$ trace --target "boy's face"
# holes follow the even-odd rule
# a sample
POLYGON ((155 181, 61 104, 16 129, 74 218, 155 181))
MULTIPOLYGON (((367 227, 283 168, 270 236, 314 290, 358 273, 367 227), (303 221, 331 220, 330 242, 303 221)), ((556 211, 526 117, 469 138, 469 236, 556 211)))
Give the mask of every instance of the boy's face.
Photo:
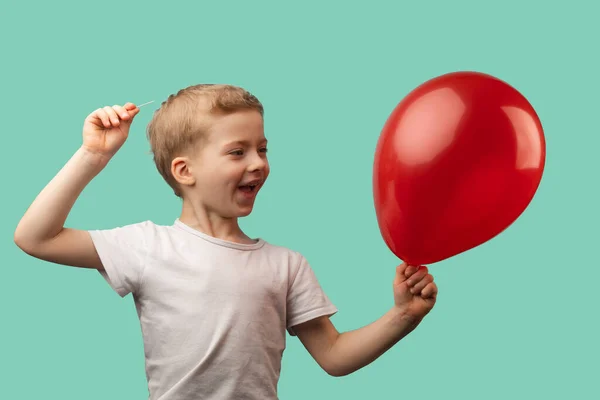
POLYGON ((209 212, 213 212, 222 217, 229 218, 247 216, 252 210, 256 196, 269 175, 270 170, 266 155, 267 141, 264 135, 264 125, 262 116, 256 111, 240 111, 227 115, 211 117, 210 130, 200 146, 198 151, 189 161, 192 176, 195 181, 195 185, 191 187, 193 199, 199 199, 209 212))

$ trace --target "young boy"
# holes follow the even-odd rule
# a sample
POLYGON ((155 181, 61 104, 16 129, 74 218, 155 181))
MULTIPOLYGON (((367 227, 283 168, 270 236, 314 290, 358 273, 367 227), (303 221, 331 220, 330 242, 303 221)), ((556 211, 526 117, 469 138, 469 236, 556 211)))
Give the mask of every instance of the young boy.
POLYGON ((277 399, 277 386, 287 332, 298 337, 319 365, 330 375, 342 376, 368 365, 415 328, 434 305, 438 289, 426 267, 399 265, 393 283, 394 304, 386 314, 372 324, 351 332, 339 333, 328 318, 338 311, 323 291, 306 259, 297 252, 246 236, 238 226, 238 219, 251 213, 257 195, 269 175, 266 140, 263 129, 263 107, 257 99, 242 88, 226 85, 197 85, 183 89, 165 101, 148 126, 148 135, 157 169, 183 203, 181 213, 172 226, 160 226, 148 221, 112 229, 86 231, 63 227, 67 216, 80 193, 107 164, 127 139, 131 123, 140 110, 132 103, 97 109, 86 118, 83 129, 83 145, 41 192, 26 212, 15 231, 15 243, 27 254, 53 263, 96 269, 121 297, 132 293, 142 328, 150 399, 162 400, 211 399, 277 399))

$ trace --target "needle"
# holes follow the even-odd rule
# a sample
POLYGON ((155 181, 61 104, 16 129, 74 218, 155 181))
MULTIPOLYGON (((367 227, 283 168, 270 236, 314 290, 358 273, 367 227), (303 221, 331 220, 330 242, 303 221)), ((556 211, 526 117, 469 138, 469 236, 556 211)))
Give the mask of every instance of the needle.
POLYGON ((150 101, 146 103, 139 105, 138 108, 140 108, 144 106, 154 102, 154 100, 153 100, 151 101, 150 101))

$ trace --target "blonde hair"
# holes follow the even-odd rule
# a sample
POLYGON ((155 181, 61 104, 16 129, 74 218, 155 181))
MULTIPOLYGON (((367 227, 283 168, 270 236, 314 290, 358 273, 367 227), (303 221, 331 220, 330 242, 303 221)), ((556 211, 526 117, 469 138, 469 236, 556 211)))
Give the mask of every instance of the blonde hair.
POLYGON ((219 84, 199 84, 179 90, 175 95, 171 94, 156 112, 147 127, 147 137, 149 141, 155 164, 159 172, 177 196, 181 198, 182 194, 178 183, 171 173, 171 163, 174 158, 196 148, 210 127, 206 115, 225 115, 241 110, 256 110, 264 117, 263 106, 257 98, 243 88, 231 85, 219 84))

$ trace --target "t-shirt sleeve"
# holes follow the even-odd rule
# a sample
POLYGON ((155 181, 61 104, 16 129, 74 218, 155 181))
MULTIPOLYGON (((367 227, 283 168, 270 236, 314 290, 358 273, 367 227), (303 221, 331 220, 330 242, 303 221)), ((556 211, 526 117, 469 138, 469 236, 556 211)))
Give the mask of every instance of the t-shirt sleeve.
POLYGON ((326 294, 318 281, 314 271, 304 257, 300 255, 299 264, 292 278, 288 289, 287 306, 287 329, 290 335, 295 336, 296 334, 293 327, 300 324, 322 316, 332 316, 338 311, 326 294))
POLYGON ((151 245, 150 240, 153 225, 148 221, 105 230, 88 230, 105 270, 99 272, 114 291, 122 297, 130 293, 134 293, 138 290, 145 265, 148 251, 151 245))

